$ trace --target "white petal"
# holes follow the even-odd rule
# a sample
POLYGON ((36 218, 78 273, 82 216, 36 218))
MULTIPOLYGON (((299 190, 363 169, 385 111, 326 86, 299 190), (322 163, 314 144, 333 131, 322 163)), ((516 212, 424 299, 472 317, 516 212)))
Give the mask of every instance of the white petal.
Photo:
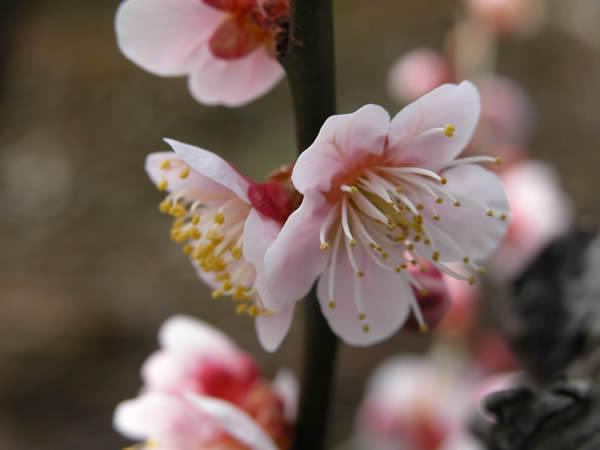
POLYGON ((334 278, 334 299, 329 298, 328 287, 330 275, 330 269, 325 270, 318 283, 317 295, 324 315, 335 333, 347 343, 358 346, 365 346, 374 344, 386 339, 399 330, 406 320, 410 311, 410 305, 414 298, 413 292, 407 281, 393 270, 387 271, 374 264, 363 249, 355 248, 356 255, 362 255, 362 267, 365 274, 360 280, 364 311, 359 311, 356 306, 357 290, 355 286, 356 275, 344 250, 340 252, 334 278), (362 321, 358 319, 359 312, 366 314, 366 318, 362 321), (329 303, 335 300, 336 307, 331 309, 329 303), (362 330, 365 325, 369 326, 369 332, 362 330))
POLYGON ((252 208, 247 218, 244 226, 243 245, 243 251, 244 259, 254 265, 260 280, 264 277, 264 260, 265 254, 270 246, 276 238, 282 227, 279 223, 271 219, 262 216, 256 209, 252 208))
POLYGON ((459 85, 447 84, 434 90, 402 109, 391 121, 389 135, 389 144, 396 162, 437 170, 441 168, 460 154, 471 139, 479 119, 480 111, 480 102, 478 90, 472 83, 465 81, 459 85), (430 132, 434 129, 443 129, 447 125, 452 125, 455 129, 453 137, 448 137, 442 132, 430 132))
POLYGON ((270 56, 263 45, 247 56, 232 60, 217 59, 207 47, 198 52, 195 66, 191 72, 189 82, 189 88, 194 98, 201 103, 209 105, 216 105, 221 104, 232 107, 241 106, 265 94, 283 77, 284 71, 276 59, 270 56))
POLYGON ((258 316, 256 319, 256 329, 259 340, 264 349, 269 352, 273 352, 277 350, 283 340, 288 334, 292 321, 295 307, 295 303, 290 303, 284 307, 281 311, 271 316, 258 316))
POLYGON ((186 398, 196 406, 201 411, 215 420, 231 435, 254 450, 278 450, 277 446, 272 440, 254 420, 247 414, 230 403, 211 397, 198 396, 191 394, 187 394, 186 398))
POLYGON ((509 210, 506 196, 499 178, 491 172, 477 165, 461 165, 448 170, 442 173, 448 179, 446 187, 449 192, 473 199, 485 205, 494 212, 494 217, 489 217, 485 209, 469 207, 465 205, 458 207, 453 206, 450 201, 435 207, 442 220, 434 223, 461 248, 463 253, 459 253, 455 247, 444 244, 444 240, 432 232, 432 237, 438 247, 441 262, 456 262, 468 257, 474 260, 481 260, 487 257, 500 243, 507 230, 509 222, 508 215, 509 210), (507 214, 507 220, 499 220, 502 214, 507 214))
POLYGON ((229 351, 237 349, 236 344, 226 335, 219 330, 206 323, 188 316, 178 315, 170 318, 162 325, 159 331, 159 340, 161 347, 166 349, 181 350, 187 350, 195 352, 207 352, 218 353, 222 351, 229 351))
POLYGON ((273 389, 278 393, 284 404, 284 415, 286 422, 292 424, 296 422, 298 406, 299 387, 297 378, 291 370, 287 369, 280 369, 277 373, 272 383, 273 389))
POLYGON ((194 170, 220 184, 233 192, 245 202, 249 203, 247 192, 250 184, 248 180, 241 175, 237 170, 226 161, 217 155, 206 150, 170 139, 164 139, 183 160, 194 170))
POLYGON ((292 181, 297 190, 304 194, 310 189, 314 189, 324 192, 330 191, 332 182, 336 175, 352 172, 357 167, 363 163, 364 159, 372 155, 381 155, 384 150, 390 122, 389 114, 380 106, 370 104, 362 107, 354 113, 331 116, 326 120, 313 144, 300 155, 294 167, 292 181))
POLYGON ((170 76, 185 75, 195 66, 198 51, 207 41, 226 16, 224 13, 210 7, 201 0, 126 0, 121 3, 116 14, 115 25, 119 47, 125 56, 144 69, 157 75, 170 76))

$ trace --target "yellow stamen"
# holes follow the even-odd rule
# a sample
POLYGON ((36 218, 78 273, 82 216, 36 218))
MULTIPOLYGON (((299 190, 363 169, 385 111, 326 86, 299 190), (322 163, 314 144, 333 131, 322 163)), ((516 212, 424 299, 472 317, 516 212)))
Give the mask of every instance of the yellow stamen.
POLYGON ((436 251, 437 252, 433 252, 432 257, 433 260, 437 262, 438 260, 439 262, 440 254, 440 253, 436 251))
POLYGON ((357 275, 360 277, 364 277, 365 273, 364 275, 364 271, 361 270, 357 272, 357 275))
POLYGON ((455 207, 459 207, 461 206, 461 202, 460 201, 456 201, 454 204, 455 207))
POLYGON ((444 132, 445 136, 449 138, 454 136, 454 134, 456 130, 455 126, 451 124, 447 124, 444 128, 444 132))
POLYGON ((366 319, 366 314, 362 313, 361 312, 358 316, 358 318, 361 322, 362 321, 366 319))
POLYGON ((183 168, 179 174, 179 177, 182 179, 186 179, 189 175, 190 172, 189 167, 188 168, 187 166, 183 168))
POLYGON ((213 299, 216 299, 224 295, 223 291, 222 291, 219 289, 215 289, 212 293, 211 295, 213 299))
POLYGON ((160 168, 164 170, 168 169, 170 167, 171 163, 171 161, 167 159, 160 164, 160 168))
POLYGON ((238 260, 242 258, 243 254, 243 250, 242 249, 238 247, 234 247, 231 251, 231 254, 233 258, 238 259, 238 260))
POLYGON ((364 333, 368 333, 370 330, 370 329, 369 325, 364 325, 362 328, 362 329, 364 333))
POLYGON ((443 185, 447 184, 447 179, 444 177, 443 176, 440 180, 440 183, 443 185))
POLYGON ((191 222, 193 225, 197 225, 198 224, 200 220, 200 216, 198 214, 194 214, 191 222))
POLYGON ((159 182, 157 186, 158 190, 163 191, 164 191, 167 189, 168 185, 168 183, 166 179, 164 179, 160 182, 159 182))
POLYGON ((224 214, 219 212, 215 214, 214 218, 214 222, 218 224, 223 224, 225 220, 225 216, 223 215, 224 214))
POLYGON ((258 306, 256 305, 252 305, 248 310, 248 314, 252 317, 254 318, 258 316, 260 312, 258 306))
POLYGON ((159 204, 159 208, 160 212, 165 213, 165 214, 169 212, 171 208, 171 204, 170 201, 166 200, 164 200, 159 204))
POLYGON ((494 216, 494 212, 491 210, 487 212, 486 215, 490 217, 493 217, 494 216))
POLYGON ((321 250, 325 251, 326 250, 329 248, 329 244, 326 242, 322 242, 320 246, 321 250))
POLYGON ((328 303, 328 307, 331 309, 335 309, 336 307, 336 303, 335 301, 331 301, 328 303))
POLYGON ((248 309, 248 305, 246 304, 241 304, 236 307, 236 313, 241 315, 241 314, 245 313, 248 309))

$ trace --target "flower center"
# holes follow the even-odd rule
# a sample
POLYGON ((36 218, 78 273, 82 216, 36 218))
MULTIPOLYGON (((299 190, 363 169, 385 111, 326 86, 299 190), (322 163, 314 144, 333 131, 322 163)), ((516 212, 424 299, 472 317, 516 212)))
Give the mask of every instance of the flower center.
POLYGON ((209 41, 209 48, 215 57, 227 60, 239 59, 249 54, 260 46, 264 44, 273 55, 275 51, 275 36, 285 23, 289 9, 289 3, 285 0, 268 0, 260 7, 255 0, 203 0, 209 5, 228 13, 228 17, 223 22, 214 32, 209 41))
MULTIPOLYGON (((439 261, 455 259, 444 257, 443 248, 455 255, 461 255, 463 266, 482 273, 482 268, 478 266, 461 246, 444 228, 444 215, 438 211, 441 205, 451 205, 455 208, 475 209, 491 218, 504 221, 508 217, 503 212, 499 214, 477 200, 451 192, 446 178, 430 170, 418 167, 393 167, 381 164, 362 170, 352 184, 342 184, 339 188, 341 195, 322 225, 320 231, 321 249, 326 250, 333 244, 329 267, 329 307, 335 309, 334 281, 338 256, 341 251, 345 253, 356 275, 355 284, 355 300, 360 320, 365 321, 361 284, 365 274, 363 256, 381 269, 398 273, 423 295, 428 293, 408 269, 410 265, 418 267, 422 273, 427 271, 427 261, 440 271, 455 278, 473 284, 475 280, 473 276, 458 273, 439 261)), ((447 167, 482 162, 502 162, 499 158, 481 156, 456 160, 447 167)), ((428 329, 414 297, 411 306, 422 330, 428 329)), ((364 322, 363 331, 368 332, 370 326, 364 322)))
MULTIPOLYGON (((251 206, 236 196, 228 192, 209 192, 195 189, 190 182, 190 188, 170 193, 159 205, 160 211, 174 217, 170 233, 172 239, 176 242, 182 244, 184 254, 190 258, 193 264, 212 284, 221 286, 213 290, 212 297, 216 299, 226 295, 231 296, 234 301, 239 303, 235 309, 238 314, 246 313, 253 317, 274 314, 263 306, 256 290, 256 269, 243 258, 243 231, 251 206)), ((161 167, 164 171, 179 170, 179 178, 186 180, 190 174, 190 168, 181 159, 164 160, 161 167)), ((165 178, 157 187, 161 190, 167 189, 167 182, 165 178)))

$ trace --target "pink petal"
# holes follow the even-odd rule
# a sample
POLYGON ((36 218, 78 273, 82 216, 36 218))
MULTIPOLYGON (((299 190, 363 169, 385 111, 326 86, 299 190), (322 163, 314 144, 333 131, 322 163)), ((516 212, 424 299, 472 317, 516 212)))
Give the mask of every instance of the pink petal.
POLYGON ((384 150, 390 121, 389 114, 382 107, 375 105, 367 105, 350 114, 338 115, 330 117, 326 120, 313 144, 301 154, 295 165, 292 176, 292 181, 297 190, 304 194, 308 189, 314 189, 324 192, 330 191, 335 178, 355 170, 368 158, 372 156, 380 156, 384 150))
POLYGON ((211 105, 221 104, 232 107, 241 106, 265 94, 282 78, 284 73, 282 67, 267 51, 264 45, 242 58, 231 60, 219 59, 214 56, 207 47, 201 50, 198 54, 197 64, 191 72, 189 82, 191 92, 195 99, 201 103, 211 105))
POLYGON ((170 145, 177 154, 194 170, 232 191, 245 202, 250 203, 247 194, 250 182, 245 178, 225 160, 213 153, 191 145, 183 143, 170 139, 165 139, 165 142, 170 145))
POLYGON ((145 361, 142 367, 142 378, 144 382, 144 388, 146 392, 151 391, 167 392, 175 394, 185 388, 189 388, 186 377, 188 373, 190 357, 183 354, 183 352, 173 352, 161 350, 154 353, 145 361))
POLYGON ((414 302, 414 295, 410 286, 406 279, 393 270, 387 271, 374 264, 364 249, 354 249, 355 253, 362 262, 361 266, 365 274, 360 280, 363 306, 363 310, 359 311, 356 304, 358 292, 355 283, 358 277, 352 268, 345 250, 340 249, 334 280, 334 299, 329 297, 329 287, 330 270, 326 270, 318 282, 317 295, 324 315, 333 331, 342 339, 350 345, 365 346, 377 343, 391 336, 403 325, 409 315, 411 302, 414 302), (367 317, 361 321, 358 316, 362 311, 367 317), (336 305, 333 310, 329 305, 333 299, 336 305), (368 333, 362 329, 366 324, 369 328, 368 333))
POLYGON ((402 109, 391 121, 389 135, 389 143, 395 162, 423 167, 437 171, 460 154, 471 138, 479 119, 480 109, 479 93, 472 83, 465 81, 459 85, 447 84, 434 90, 402 109), (453 126, 455 130, 453 137, 447 137, 443 131, 444 127, 449 124, 453 126), (431 131, 438 128, 437 132, 431 131))
POLYGON ((269 352, 273 352, 277 350, 281 343, 288 333, 292 322, 295 305, 295 303, 290 303, 277 313, 270 316, 258 316, 256 319, 256 329, 259 340, 264 349, 269 352))
POLYGON ((119 47, 125 56, 144 69, 157 75, 168 76, 184 75, 194 67, 198 50, 205 44, 226 15, 198 0, 124 0, 116 12, 115 26, 119 47))
POLYGON ((176 193, 186 190, 185 197, 191 200, 214 201, 224 201, 232 197, 233 193, 229 189, 205 176, 195 171, 190 171, 188 176, 183 180, 179 175, 181 172, 181 168, 177 167, 177 162, 184 162, 175 152, 157 152, 147 156, 145 164, 146 171, 154 184, 159 185, 163 180, 167 180, 167 191, 176 193), (167 169, 162 169, 161 164, 167 160, 171 162, 171 167, 167 169))
POLYGON ((328 254, 320 249, 319 230, 329 210, 330 206, 319 192, 309 190, 305 194, 302 204, 287 220, 276 239, 265 254, 264 263, 266 276, 265 281, 266 287, 271 294, 271 299, 263 299, 267 308, 274 310, 280 309, 288 304, 304 297, 310 290, 316 279, 321 273, 327 264, 328 254))
POLYGON ((203 322, 188 316, 178 315, 170 318, 162 325, 159 331, 159 341, 162 348, 181 351, 188 351, 196 353, 204 352, 216 354, 223 352, 235 351, 238 347, 230 338, 219 330, 203 322))
POLYGON ((130 439, 137 440, 158 439, 164 446, 166 442, 179 450, 191 450, 197 448, 198 442, 204 439, 210 426, 206 419, 202 421, 200 416, 196 416, 183 399, 158 393, 150 393, 139 397, 135 399, 122 402, 116 408, 113 419, 114 426, 116 430, 130 439))
POLYGON ((284 404, 284 417, 287 423, 295 423, 296 421, 298 405, 299 389, 298 380, 292 371, 288 369, 280 369, 277 373, 272 383, 272 387, 282 400, 284 404))
POLYGON ((460 254, 455 246, 447 244, 447 239, 442 238, 438 232, 433 229, 431 235, 440 254, 440 261, 447 262, 455 262, 460 261, 465 257, 475 260, 481 260, 487 257, 500 243, 508 228, 509 220, 499 220, 502 214, 508 215, 509 208, 506 196, 499 178, 491 172, 479 166, 470 164, 451 168, 443 173, 447 180, 447 187, 449 192, 475 200, 485 205, 486 209, 471 207, 464 204, 458 208, 454 206, 448 201, 436 208, 441 220, 435 224, 462 249, 460 254), (486 214, 488 210, 493 210, 494 216, 490 217, 486 214))
POLYGON ((264 262, 265 254, 270 246, 275 240, 282 227, 279 223, 265 217, 260 214, 256 209, 252 208, 247 218, 244 226, 243 243, 243 249, 244 259, 254 265, 259 279, 263 279, 265 275, 264 262))
POLYGON ((241 442, 256 450, 278 450, 278 447, 259 425, 247 414, 232 404, 215 398, 197 396, 192 394, 188 394, 187 398, 198 410, 211 417, 232 436, 241 442))

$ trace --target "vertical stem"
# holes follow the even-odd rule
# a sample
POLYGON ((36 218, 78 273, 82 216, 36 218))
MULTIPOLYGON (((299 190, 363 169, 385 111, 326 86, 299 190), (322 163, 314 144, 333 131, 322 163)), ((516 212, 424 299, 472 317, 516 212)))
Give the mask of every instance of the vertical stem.
MULTIPOLYGON (((287 73, 294 103, 298 154, 312 144, 325 120, 335 113, 335 85, 332 0, 291 0, 290 26, 287 44, 280 59, 287 73)), ((304 366, 299 412, 295 439, 292 449, 297 450, 319 450, 324 449, 336 356, 337 340, 322 315, 314 288, 304 302, 306 310, 304 366)))

